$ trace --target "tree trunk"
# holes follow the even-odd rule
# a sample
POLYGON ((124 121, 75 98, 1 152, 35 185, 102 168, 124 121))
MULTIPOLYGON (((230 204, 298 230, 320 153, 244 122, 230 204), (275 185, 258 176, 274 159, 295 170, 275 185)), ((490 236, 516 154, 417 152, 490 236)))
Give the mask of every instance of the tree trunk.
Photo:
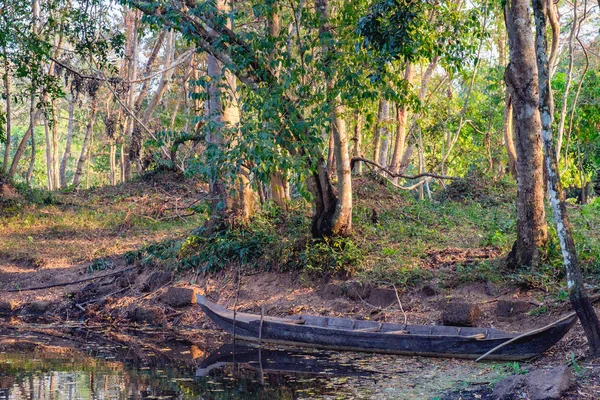
POLYGON ((380 148, 377 160, 380 165, 387 167, 388 162, 389 142, 389 137, 390 133, 389 126, 390 112, 389 114, 390 106, 390 102, 384 99, 381 103, 380 113, 378 115, 378 136, 380 139, 380 148))
MULTIPOLYGON (((406 104, 403 104, 397 107, 397 117, 396 138, 390 170, 396 174, 400 174, 402 168, 401 161, 404 155, 406 143, 408 112, 406 104)), ((413 66, 411 63, 407 63, 404 76, 404 80, 410 84, 413 74, 413 66)), ((394 183, 398 183, 399 179, 398 177, 393 178, 394 183)), ((420 158, 418 162, 421 162, 420 158)))
MULTIPOLYGON (((31 150, 32 152, 29 165, 26 176, 26 181, 28 185, 31 185, 31 181, 33 174, 35 166, 36 158, 36 151, 35 133, 31 134, 31 150)), ((35 117, 35 113, 32 109, 30 115, 34 115, 35 117)))
POLYGON ((331 63, 336 54, 336 44, 330 33, 333 29, 329 21, 329 9, 328 0, 315 0, 315 9, 320 22, 319 31, 319 38, 325 63, 325 74, 327 97, 330 107, 332 131, 334 137, 337 179, 338 199, 331 221, 331 234, 345 236, 352 234, 352 181, 346 124, 342 117, 344 110, 340 93, 334 93, 335 82, 331 63))
POLYGON ((373 141, 374 145, 373 150, 372 160, 379 161, 379 157, 381 146, 381 139, 380 134, 379 121, 381 118, 382 108, 383 104, 383 100, 380 100, 378 104, 377 122, 374 127, 374 137, 373 141))
POLYGON ((513 128, 513 113, 512 100, 509 94, 507 92, 506 97, 504 111, 504 122, 503 126, 504 138, 505 145, 507 152, 509 168, 511 174, 516 180, 517 176, 517 158, 513 136, 514 135, 513 128))
MULTIPOLYGON (((168 36, 164 54, 163 67, 164 72, 162 73, 161 80, 155 93, 149 102, 147 107, 143 114, 142 121, 143 126, 147 126, 151 119, 153 112, 170 86, 169 85, 174 69, 169 69, 173 60, 174 48, 174 31, 170 29, 168 36)), ((130 163, 136 162, 138 175, 142 172, 141 163, 143 156, 143 130, 133 121, 134 127, 129 153, 129 159, 130 163)))
MULTIPOLYGON (((137 69, 138 23, 138 10, 127 10, 124 18, 125 22, 125 30, 127 39, 126 48, 126 53, 125 57, 127 61, 126 77, 129 81, 133 81, 137 79, 137 69)), ((125 157, 124 170, 125 180, 130 180, 132 175, 131 168, 131 152, 135 156, 136 148, 133 147, 132 142, 134 142, 134 136, 139 136, 142 132, 135 132, 135 122, 132 116, 128 115, 126 121, 124 131, 124 139, 129 140, 130 146, 128 150, 129 157, 125 157)), ((129 89, 126 104, 128 109, 134 111, 134 84, 129 89)))
POLYGON ((84 168, 88 161, 90 144, 92 138, 95 121, 97 110, 97 99, 92 97, 91 106, 91 110, 88 123, 86 129, 80 157, 77 164, 76 171, 74 176, 73 185, 77 189, 81 183, 83 176, 84 168))
POLYGON ((573 21, 568 43, 569 57, 568 67, 565 85, 564 89, 560 116, 557 135, 556 152, 557 162, 560 161, 560 157, 563 139, 565 123, 567 112, 568 100, 572 76, 574 60, 574 42, 575 34, 578 28, 578 15, 577 10, 578 4, 577 0, 573 0, 573 21))
POLYGON ((336 161, 335 150, 335 140, 333 130, 333 125, 332 123, 329 134, 328 147, 327 168, 330 172, 332 175, 335 168, 336 161))
MULTIPOLYGON (((362 121, 361 116, 357 111, 355 114, 355 119, 354 136, 352 140, 354 141, 353 154, 354 157, 362 157, 361 151, 362 143, 362 121)), ((356 175, 361 175, 363 168, 363 162, 356 162, 352 172, 356 175)))
POLYGON ((53 186, 54 190, 58 190, 60 188, 59 167, 60 169, 59 154, 59 145, 58 122, 58 116, 60 113, 59 107, 56 107, 56 101, 54 98, 51 102, 52 110, 52 164, 52 171, 53 175, 52 176, 53 186))
POLYGON ((116 144, 112 141, 111 140, 109 147, 109 181, 110 185, 115 186, 117 181, 116 176, 116 144))
POLYGON ((561 246, 566 273, 570 301, 578 316, 584 329, 592 355, 596 356, 600 355, 600 322, 585 291, 577 253, 572 235, 570 222, 568 217, 564 192, 560 180, 558 166, 552 134, 552 108, 550 90, 549 67, 547 55, 546 27, 547 15, 547 4, 545 0, 532 0, 536 24, 536 57, 539 74, 539 106, 542 123, 542 132, 545 154, 545 161, 548 173, 548 182, 550 198, 554 213, 558 238, 561 246))
MULTIPOLYGON (((218 172, 210 178, 210 192, 213 199, 211 216, 206 226, 208 235, 239 223, 246 223, 255 211, 256 201, 247 172, 240 168, 232 182, 218 172)), ((211 79, 208 86, 208 97, 206 107, 211 124, 212 130, 207 136, 206 140, 209 145, 217 146, 224 150, 227 145, 222 129, 236 129, 240 119, 240 111, 237 101, 237 84, 235 75, 229 70, 223 71, 223 66, 214 56, 208 55, 207 65, 208 75, 211 79)), ((229 5, 226 0, 217 0, 217 6, 220 12, 229 13, 229 5)), ((232 24, 230 19, 227 25, 231 29, 232 24)))
POLYGON ((65 148, 61 162, 60 167, 59 176, 60 174, 60 187, 63 188, 67 186, 66 176, 66 172, 67 164, 71 156, 71 149, 72 139, 74 128, 74 107, 75 101, 72 93, 68 100, 68 124, 66 141, 65 148))
POLYGON ((11 108, 11 94, 9 66, 5 46, 4 50, 5 62, 5 71, 4 82, 5 86, 6 108, 6 132, 5 136, 6 142, 2 168, 2 174, 6 174, 8 170, 11 146, 11 117, 12 113, 11 108))
POLYGON ((45 141, 46 147, 45 151, 46 157, 46 165, 47 185, 47 189, 50 191, 54 190, 53 169, 53 164, 52 154, 53 156, 52 148, 52 144, 50 134, 50 129, 49 124, 47 118, 44 119, 45 141))
POLYGON ((542 162, 541 125, 539 110, 538 85, 538 77, 533 36, 531 32, 531 16, 528 0, 512 0, 506 3, 505 18, 509 40, 510 62, 505 73, 505 80, 513 103, 513 119, 516 142, 517 168, 517 239, 507 260, 508 266, 512 268, 527 266, 533 269, 537 267, 544 258, 548 235, 544 205, 543 172, 542 162))

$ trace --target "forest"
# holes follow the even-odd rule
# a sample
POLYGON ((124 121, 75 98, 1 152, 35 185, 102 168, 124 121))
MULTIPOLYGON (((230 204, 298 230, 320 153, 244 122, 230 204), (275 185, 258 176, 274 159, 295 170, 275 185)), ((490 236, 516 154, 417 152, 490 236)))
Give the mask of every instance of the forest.
MULTIPOLYGON (((216 331, 195 305, 198 292, 236 311, 260 313, 261 337, 264 313, 279 317, 301 313, 375 321, 487 327, 526 331, 548 325, 572 310, 580 323, 551 351, 527 364, 528 375, 517 362, 485 372, 496 374, 482 390, 469 377, 477 374, 464 364, 463 389, 443 382, 422 398, 502 398, 503 374, 533 376, 539 368, 564 364, 577 381, 552 398, 598 398, 600 376, 593 362, 600 354, 600 324, 595 307, 600 261, 600 4, 586 0, 313 0, 4 0, 0 6, 0 294, 0 314, 13 318, 0 323, 0 349, 26 326, 59 331, 72 320, 110 343, 157 349, 167 346, 145 330, 146 347, 131 326, 159 326, 174 337, 195 329, 184 340, 210 342, 200 331, 216 331), (193 299, 178 304, 179 289, 191 291, 193 299)), ((388 396, 363 387, 365 398, 414 398, 396 391, 388 396)), ((262 391, 265 398, 296 398, 297 393, 262 391)), ((327 396, 332 380, 307 397, 327 396)), ((181 387, 182 396, 203 393, 204 388, 181 387)), ((529 382, 506 396, 535 391, 529 382)), ((407 385, 390 379, 389 388, 407 385)), ((271 376, 273 388, 284 385, 271 376)))

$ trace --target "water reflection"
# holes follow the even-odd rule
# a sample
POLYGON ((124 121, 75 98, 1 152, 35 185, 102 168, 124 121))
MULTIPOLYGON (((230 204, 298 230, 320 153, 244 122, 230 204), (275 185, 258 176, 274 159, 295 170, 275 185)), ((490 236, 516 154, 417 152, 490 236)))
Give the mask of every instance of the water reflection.
POLYGON ((102 355, 108 359, 102 360, 92 356, 92 352, 84 353, 66 349, 63 354, 55 349, 49 355, 42 351, 8 352, 0 353, 0 400, 17 399, 61 400, 90 399, 186 399, 190 398, 217 399, 289 399, 333 396, 340 397, 341 392, 327 378, 333 376, 366 376, 374 373, 349 364, 343 365, 337 362, 326 352, 296 352, 280 349, 263 349, 239 344, 225 345, 207 356, 204 351, 193 345, 186 348, 171 346, 153 351, 162 353, 157 359, 170 358, 170 366, 149 362, 139 365, 111 360, 123 358, 110 355, 108 349, 103 349, 102 355))

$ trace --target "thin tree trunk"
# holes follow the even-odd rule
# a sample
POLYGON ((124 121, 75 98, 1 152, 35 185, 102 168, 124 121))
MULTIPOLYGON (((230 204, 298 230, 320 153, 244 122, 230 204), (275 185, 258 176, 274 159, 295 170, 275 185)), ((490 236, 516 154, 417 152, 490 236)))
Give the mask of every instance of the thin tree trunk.
POLYGON ((330 172, 332 175, 335 168, 335 140, 333 130, 333 123, 332 125, 329 134, 328 147, 327 168, 330 172))
POLYGON ((556 150, 557 163, 560 161, 560 157, 563 139, 565 123, 567 113, 568 99, 572 77, 574 58, 574 40, 578 25, 578 15, 577 10, 578 4, 577 0, 573 0, 573 17, 572 28, 570 33, 568 45, 569 51, 569 60, 565 86, 563 93, 563 97, 557 135, 556 150))
POLYGON ((109 146, 109 179, 110 185, 116 185, 116 145, 112 140, 109 146))
MULTIPOLYGON (((402 168, 401 161, 404 155, 406 146, 407 127, 408 115, 407 105, 403 104, 397 107, 397 118, 396 137, 390 170, 396 174, 400 173, 402 168)), ((408 62, 405 69, 404 80, 410 84, 413 76, 413 65, 408 62)), ((393 182, 397 184, 400 178, 393 178, 393 182)), ((421 162, 420 158, 418 162, 421 162)), ((420 190, 422 191, 422 186, 420 190)))
MULTIPOLYGON (((333 216, 331 226, 332 235, 346 236, 352 233, 352 181, 346 124, 342 117, 344 113, 344 108, 340 94, 334 94, 335 79, 329 65, 326 74, 326 80, 327 96, 330 106, 334 140, 337 172, 338 203, 333 216)), ((332 28, 329 21, 329 9, 328 0, 315 0, 315 9, 320 20, 319 37, 324 58, 329 64, 336 51, 335 45, 329 33, 332 28)))
POLYGON ((56 101, 54 98, 51 102, 52 110, 52 144, 52 176, 53 186, 54 190, 58 190, 60 187, 59 168, 60 170, 59 153, 58 115, 60 114, 60 110, 56 106, 56 101))
MULTIPOLYGON (((210 179, 210 192, 213 199, 211 216, 206 227, 209 234, 237 223, 246 223, 255 210, 255 197, 250 185, 249 177, 245 171, 238 171, 234 180, 237 182, 231 182, 218 173, 210 179)), ((236 78, 230 70, 223 71, 222 64, 213 56, 209 54, 207 62, 208 75, 211 79, 208 86, 208 97, 206 105, 208 116, 215 128, 208 134, 206 140, 208 144, 220 147, 226 146, 225 139, 221 130, 221 125, 228 129, 236 128, 240 120, 240 110, 237 103, 236 78), (234 100, 222 101, 227 98, 234 100)), ((221 12, 229 13, 229 5, 226 0, 217 0, 217 7, 221 12)), ((231 29, 232 23, 230 19, 227 25, 231 29)))
POLYGON ((46 150, 45 148, 46 160, 47 187, 50 192, 54 189, 53 168, 53 164, 52 154, 53 156, 52 148, 52 144, 50 134, 50 129, 49 124, 47 118, 44 119, 45 140, 46 150))
POLYGON ((384 99, 381 104, 381 112, 378 116, 378 135, 380 139, 380 148, 377 160, 380 165, 387 167, 388 163, 388 159, 390 136, 389 122, 390 116, 390 102, 384 99))
POLYGON ((539 105, 542 123, 542 134, 545 152, 545 161, 548 173, 548 183, 551 203, 553 208, 557 233, 561 246, 566 273, 570 301, 580 320, 588 341, 591 354, 595 356, 600 355, 600 322, 586 293, 584 286, 577 253, 572 234, 572 230, 567 212, 565 197, 558 171, 558 164, 553 143, 551 103, 549 72, 547 53, 546 30, 547 12, 545 0, 532 0, 536 24, 536 57, 539 74, 539 105))
POLYGON ((543 162, 542 148, 540 132, 542 127, 539 114, 538 77, 533 36, 531 32, 531 13, 528 0, 513 0, 506 3, 505 18, 509 40, 510 62, 505 73, 505 79, 513 106, 513 120, 516 140, 517 172, 517 239, 507 260, 508 266, 512 268, 527 266, 533 269, 537 267, 544 258, 548 235, 544 205, 543 162))
POLYGON ((3 161, 2 174, 6 174, 8 170, 11 146, 11 124, 12 120, 11 101, 11 96, 12 96, 10 83, 10 76, 9 65, 7 56, 6 47, 4 49, 5 65, 5 69, 4 82, 5 86, 6 108, 6 133, 5 135, 6 143, 3 161))
MULTIPOLYGON (((33 132, 31 135, 31 150, 32 152, 29 165, 26 176, 26 181, 28 185, 31 185, 31 181, 33 174, 35 166, 36 158, 36 153, 37 149, 36 148, 35 135, 33 132)), ((32 115, 34 119, 35 117, 35 113, 32 109, 29 115, 32 115)), ((35 127, 35 122, 34 125, 35 127)))
MULTIPOLYGON (((138 10, 127 10, 125 17, 125 28, 127 40, 126 51, 126 58, 128 61, 126 71, 128 80, 133 81, 137 79, 137 55, 138 37, 137 33, 138 21, 138 10)), ((126 118, 124 137, 125 140, 129 140, 129 143, 133 142, 135 122, 132 116, 128 115, 126 118)), ((128 153, 129 156, 125 158, 124 169, 125 180, 131 179, 131 154, 133 150, 135 157, 135 149, 131 144, 128 153)), ((134 84, 129 89, 126 104, 128 109, 134 111, 134 84)))
POLYGON ((513 130, 513 110, 511 96, 507 92, 506 97, 504 111, 504 120, 503 127, 505 147, 506 147, 510 173, 516 180, 517 176, 517 158, 515 146, 513 138, 514 133, 513 130))
MULTIPOLYGON (((353 142, 354 140, 353 155, 355 157, 362 157, 361 151, 362 145, 362 121, 361 116, 357 111, 355 114, 355 121, 356 121, 354 129, 354 133, 353 142)), ((361 175, 363 168, 363 162, 356 162, 352 172, 356 175, 361 175)))
POLYGON ((92 138, 93 133, 93 129, 95 122, 97 110, 97 99, 92 97, 91 106, 91 110, 88 123, 86 129, 80 157, 77 164, 76 171, 74 176, 73 185, 77 189, 81 183, 83 177, 84 167, 86 166, 89 156, 90 143, 92 138))
MULTIPOLYGON (((163 68, 164 72, 162 73, 161 80, 157 89, 143 114, 142 121, 143 126, 147 126, 151 119, 153 112, 168 89, 171 77, 175 69, 170 69, 173 58, 174 50, 174 30, 170 30, 168 34, 163 63, 163 68)), ((143 157, 143 130, 134 122, 132 122, 134 125, 129 152, 129 159, 130 163, 136 162, 138 175, 142 172, 141 161, 143 157)))
POLYGON ((71 156, 71 151, 72 139, 74 128, 74 106, 75 102, 73 94, 71 94, 68 99, 68 123, 67 134, 64 153, 61 161, 59 174, 60 176, 60 187, 63 188, 67 186, 66 175, 67 164, 71 156))
POLYGON ((373 151, 372 160, 379 161, 379 157, 381 145, 381 140, 379 126, 379 122, 381 118, 382 109, 383 103, 384 100, 380 100, 378 104, 377 122, 374 127, 374 141, 373 139, 374 144, 373 151))
MULTIPOLYGON (((28 141, 33 132, 36 118, 38 114, 37 110, 35 114, 30 113, 30 123, 29 128, 26 132, 19 145, 13 158, 7 177, 9 180, 13 178, 16 172, 20 160, 25 150, 28 141)), ((39 5, 37 0, 31 0, 32 22, 31 20, 32 32, 32 36, 35 37, 37 33, 38 13, 39 5)), ((30 111, 35 107, 35 94, 32 88, 31 97, 31 105, 30 111)), ((54 70, 52 61, 50 65, 51 66, 50 71, 54 70)))
POLYGON ((465 116, 472 92, 472 91, 480 62, 481 54, 483 47, 485 35, 483 33, 487 29, 488 13, 488 0, 485 1, 484 16, 484 20, 482 26, 482 35, 481 33, 477 53, 477 57, 474 66, 470 81, 460 114, 458 127, 456 133, 448 132, 446 147, 440 164, 443 175, 446 173, 447 169, 446 163, 451 152, 459 137, 463 127, 466 123, 465 116))

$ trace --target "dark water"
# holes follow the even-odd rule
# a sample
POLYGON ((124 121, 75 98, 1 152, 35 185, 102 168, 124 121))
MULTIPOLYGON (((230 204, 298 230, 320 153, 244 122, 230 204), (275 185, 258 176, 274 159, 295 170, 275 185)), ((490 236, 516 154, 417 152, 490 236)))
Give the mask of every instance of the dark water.
POLYGON ((4 351, 0 351, 0 400, 13 399, 226 399, 303 399, 312 398, 345 399, 363 398, 368 399, 442 399, 460 398, 447 395, 478 379, 488 382, 491 368, 484 369, 463 361, 430 359, 316 351, 297 351, 281 348, 258 348, 239 343, 235 344, 214 345, 204 349, 188 343, 170 343, 161 348, 147 346, 97 345, 75 350, 58 346, 40 348, 29 346, 4 347, 4 351))

